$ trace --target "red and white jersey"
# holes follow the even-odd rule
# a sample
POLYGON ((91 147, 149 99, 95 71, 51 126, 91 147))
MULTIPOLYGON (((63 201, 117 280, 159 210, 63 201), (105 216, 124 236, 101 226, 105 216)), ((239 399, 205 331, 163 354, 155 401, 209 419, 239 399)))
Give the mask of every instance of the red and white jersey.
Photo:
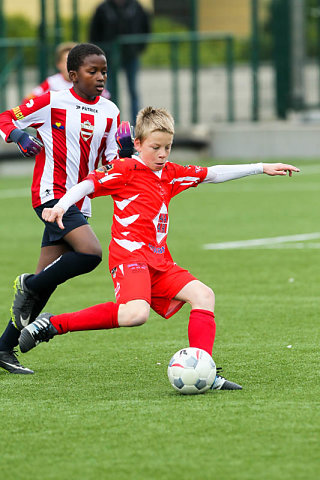
POLYGON ((166 244, 169 225, 169 217, 168 210, 170 199, 179 193, 204 181, 207 175, 207 168, 195 166, 184 166, 168 162, 160 172, 154 172, 141 161, 136 155, 131 158, 117 159, 104 167, 89 174, 87 179, 93 180, 95 191, 89 197, 111 195, 114 202, 114 211, 112 229, 112 237, 109 249, 109 264, 110 270, 116 266, 130 262, 145 262, 157 270, 167 270, 172 264, 172 258, 166 244))
MULTIPOLYGON (((73 89, 56 92, 49 92, 37 98, 30 100, 27 104, 16 107, 0 114, 0 134, 7 141, 12 130, 16 128, 23 129, 27 127, 33 127, 37 129, 37 136, 44 143, 44 148, 35 158, 35 163, 32 186, 32 203, 34 207, 38 206, 50 200, 61 198, 71 187, 84 179, 90 171, 98 167, 99 161, 104 164, 114 159, 117 155, 118 148, 115 139, 116 130, 120 122, 119 110, 115 104, 108 100, 99 96, 93 101, 87 101, 77 95, 73 89)), ((91 216, 91 211, 90 201, 87 197, 77 204, 85 216, 91 216)))

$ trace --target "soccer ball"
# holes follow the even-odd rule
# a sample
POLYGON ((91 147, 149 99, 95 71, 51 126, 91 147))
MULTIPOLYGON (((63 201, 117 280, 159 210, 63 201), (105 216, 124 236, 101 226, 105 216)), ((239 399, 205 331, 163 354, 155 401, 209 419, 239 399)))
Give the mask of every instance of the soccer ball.
POLYGON ((206 392, 214 382, 216 374, 216 366, 211 356, 204 350, 197 348, 190 347, 177 351, 171 359, 168 366, 168 378, 173 388, 182 394, 197 394, 206 392))

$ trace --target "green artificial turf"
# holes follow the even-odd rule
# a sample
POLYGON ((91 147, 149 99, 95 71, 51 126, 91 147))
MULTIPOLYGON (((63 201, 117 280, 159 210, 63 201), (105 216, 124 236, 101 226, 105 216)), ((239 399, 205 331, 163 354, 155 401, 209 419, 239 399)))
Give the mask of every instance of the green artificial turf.
MULTIPOLYGON (((263 247, 226 250, 204 250, 204 244, 320 232, 319 163, 295 162, 303 171, 292 178, 274 178, 257 176, 217 185, 202 185, 172 199, 170 211, 169 246, 176 262, 189 270, 215 291, 217 333, 213 356, 218 366, 223 366, 226 377, 242 384, 244 390, 232 392, 222 391, 196 396, 180 396, 169 384, 166 371, 169 359, 179 349, 187 346, 188 306, 167 321, 152 313, 146 325, 136 328, 94 332, 78 332, 55 338, 19 358, 23 364, 35 370, 35 375, 10 375, 0 368, 0 391, 1 401, 0 470, 2 479, 63 480, 145 480, 149 479, 224 480, 312 480, 319 477, 319 343, 320 239, 281 244, 276 248, 263 247)), ((1 224, 0 330, 6 327, 12 294, 12 283, 17 274, 34 270, 38 258, 42 227, 31 207, 27 191, 31 178, 0 178, 1 224)), ((45 309, 54 313, 76 310, 113 299, 113 286, 107 269, 107 245, 110 238, 112 203, 110 197, 93 200, 94 217, 91 222, 104 248, 104 260, 95 271, 60 286, 45 309)))

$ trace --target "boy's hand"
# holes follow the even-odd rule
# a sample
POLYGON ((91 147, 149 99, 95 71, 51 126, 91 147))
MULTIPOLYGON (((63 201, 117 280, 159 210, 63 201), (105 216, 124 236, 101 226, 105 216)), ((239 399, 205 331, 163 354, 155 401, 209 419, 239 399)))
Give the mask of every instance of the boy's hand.
POLYGON ((288 171, 290 177, 292 176, 292 172, 300 172, 300 169, 296 167, 289 164, 277 163, 263 163, 263 173, 267 174, 272 176, 279 175, 285 176, 288 171))
POLYGON ((119 154, 120 158, 131 157, 134 151, 134 130, 128 121, 124 121, 120 123, 115 136, 116 140, 119 147, 119 154))
POLYGON ((42 212, 42 219, 48 222, 52 223, 56 222, 61 230, 65 228, 62 221, 62 218, 65 212, 61 207, 54 206, 53 208, 45 208, 42 212))
POLYGON ((30 135, 23 131, 18 129, 14 129, 10 134, 9 139, 16 143, 23 156, 27 157, 31 157, 35 156, 40 153, 43 146, 42 142, 35 137, 30 135))

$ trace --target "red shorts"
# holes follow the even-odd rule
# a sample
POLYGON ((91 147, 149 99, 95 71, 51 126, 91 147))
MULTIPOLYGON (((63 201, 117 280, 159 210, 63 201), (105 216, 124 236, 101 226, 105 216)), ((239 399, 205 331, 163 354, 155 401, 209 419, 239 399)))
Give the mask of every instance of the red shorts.
POLYGON ((139 299, 144 300, 149 303, 152 309, 165 318, 168 318, 175 314, 185 303, 174 298, 183 287, 193 280, 198 280, 189 271, 182 268, 175 264, 166 271, 162 271, 156 270, 144 263, 138 262, 131 262, 133 263, 123 264, 113 269, 111 273, 114 285, 116 300, 117 304, 123 304, 129 301, 139 299))

